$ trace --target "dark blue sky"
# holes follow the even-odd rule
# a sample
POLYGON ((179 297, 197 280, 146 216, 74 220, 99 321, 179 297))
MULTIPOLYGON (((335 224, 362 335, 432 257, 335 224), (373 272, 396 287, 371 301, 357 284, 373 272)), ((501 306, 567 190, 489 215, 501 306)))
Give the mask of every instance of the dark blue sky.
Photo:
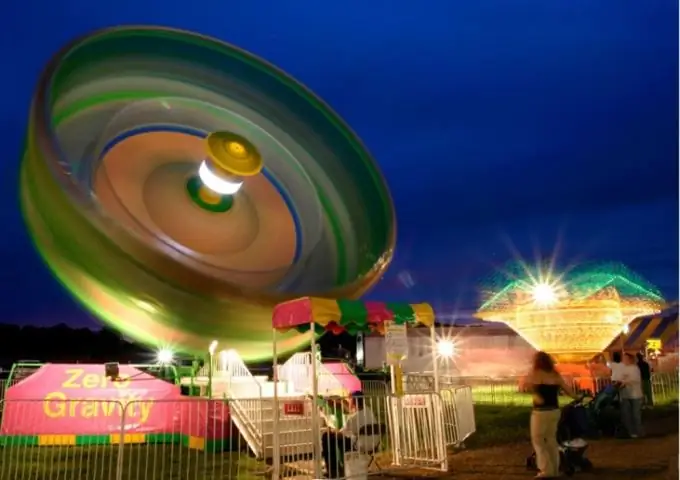
POLYGON ((0 167, 0 217, 3 224, 0 322, 86 324, 87 317, 51 278, 30 246, 18 209, 17 177, 21 143, 33 85, 43 64, 63 42, 95 28, 126 23, 150 23, 191 29, 227 40, 270 60, 312 88, 351 124, 378 160, 390 184, 399 216, 398 254, 388 274, 372 295, 377 298, 430 301, 439 306, 472 308, 477 304, 481 279, 517 253, 530 259, 536 251, 546 255, 559 248, 559 258, 565 263, 588 259, 621 261, 659 287, 671 300, 678 297, 678 5, 676 0, 532 0, 432 0, 420 3, 402 0, 290 1, 259 0, 243 2, 203 1, 177 3, 154 0, 95 2, 64 0, 52 9, 29 2, 12 2, 4 10, 0 40, 3 63, 0 133, 4 147, 0 167), (416 165, 424 172, 414 176, 410 167, 416 165))

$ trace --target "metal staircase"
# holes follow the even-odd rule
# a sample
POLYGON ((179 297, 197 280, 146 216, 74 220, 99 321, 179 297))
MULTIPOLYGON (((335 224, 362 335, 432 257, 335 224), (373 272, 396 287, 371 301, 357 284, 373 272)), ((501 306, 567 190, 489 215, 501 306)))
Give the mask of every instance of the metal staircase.
MULTIPOLYGON (((316 404, 312 401, 310 376, 311 354, 296 354, 279 369, 278 388, 278 403, 274 398, 274 390, 277 384, 264 376, 253 376, 236 351, 228 351, 219 355, 212 366, 211 399, 228 399, 231 419, 255 455, 260 458, 271 458, 273 454, 274 420, 277 404, 279 409, 277 436, 279 440, 279 455, 301 455, 312 452, 315 436, 310 428, 313 409, 316 404)), ((317 361, 317 372, 319 380, 319 394, 339 394, 342 389, 340 382, 317 361)), ((207 394, 208 376, 208 366, 205 366, 194 379, 182 379, 183 384, 192 383, 207 394)))

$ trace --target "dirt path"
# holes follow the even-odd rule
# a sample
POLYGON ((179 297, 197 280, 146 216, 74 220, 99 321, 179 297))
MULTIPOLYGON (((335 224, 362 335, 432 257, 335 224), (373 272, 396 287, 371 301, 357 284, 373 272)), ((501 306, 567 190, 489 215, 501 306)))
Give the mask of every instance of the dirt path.
MULTIPOLYGON (((578 473, 573 477, 585 480, 593 479, 608 480, 662 480, 678 478, 678 434, 657 437, 649 437, 636 441, 610 439, 590 442, 588 456, 596 467, 590 473, 578 473)), ((534 475, 527 471, 524 465, 525 458, 531 450, 529 445, 512 445, 488 449, 464 451, 452 456, 450 466, 450 475, 457 480, 493 480, 530 478, 534 475)))
MULTIPOLYGON (((648 436, 643 439, 631 440, 604 439, 590 442, 588 455, 595 467, 593 471, 588 473, 578 473, 572 478, 587 480, 593 479, 604 480, 657 480, 678 479, 678 439, 677 418, 647 426, 648 436)), ((457 480, 492 480, 532 478, 533 474, 525 469, 525 458, 531 451, 530 445, 523 443, 484 449, 462 451, 453 455, 450 460, 450 471, 448 476, 457 480)))

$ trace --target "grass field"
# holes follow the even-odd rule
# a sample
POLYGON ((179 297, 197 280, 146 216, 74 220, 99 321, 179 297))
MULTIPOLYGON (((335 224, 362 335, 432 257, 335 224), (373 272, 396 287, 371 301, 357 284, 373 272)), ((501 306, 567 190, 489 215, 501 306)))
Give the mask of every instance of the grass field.
MULTIPOLYGON (((230 452, 208 453, 189 449, 180 445, 146 444, 136 445, 62 446, 40 447, 9 446, 0 449, 0 480, 117 480, 118 462, 122 459, 123 480, 220 480, 233 479, 246 480, 262 478, 270 468, 263 462, 257 461, 249 454, 245 443, 241 441, 230 452)), ((477 432, 466 441, 466 447, 476 449, 516 442, 528 442, 531 395, 518 392, 516 386, 497 386, 492 392, 487 388, 473 389, 477 432)), ((668 417, 670 412, 677 414, 677 396, 670 396, 655 408, 644 412, 645 421, 668 417)), ((616 413, 612 412, 606 420, 612 425, 617 422, 616 413)))
MULTIPOLYGON (((466 443, 467 448, 482 448, 509 443, 529 441, 529 422, 531 411, 530 407, 516 406, 482 405, 476 405, 475 410, 477 425, 477 431, 466 443)), ((651 409, 643 411, 643 421, 657 421, 660 419, 677 417, 678 407, 677 403, 667 403, 651 409)), ((618 411, 608 410, 603 415, 603 426, 606 434, 611 434, 614 427, 618 422, 618 411)))
POLYGON ((119 446, 107 446, 29 447, 12 447, 0 449, 0 480, 116 480, 117 463, 119 458, 123 459, 122 471, 124 480, 211 480, 240 479, 247 480, 261 478, 268 467, 252 457, 245 451, 227 452, 211 454, 188 449, 177 445, 125 445, 120 458, 119 446))
MULTIPOLYGON (((514 406, 531 406, 532 402, 532 396, 528 393, 523 393, 519 391, 517 385, 507 384, 497 384, 495 385, 475 386, 471 387, 472 393, 474 400, 477 405, 495 405, 503 407, 514 406)), ((678 404, 679 393, 676 386, 676 388, 655 392, 654 397, 657 405, 678 404)), ((564 396, 560 398, 563 405, 572 400, 568 397, 564 396)))

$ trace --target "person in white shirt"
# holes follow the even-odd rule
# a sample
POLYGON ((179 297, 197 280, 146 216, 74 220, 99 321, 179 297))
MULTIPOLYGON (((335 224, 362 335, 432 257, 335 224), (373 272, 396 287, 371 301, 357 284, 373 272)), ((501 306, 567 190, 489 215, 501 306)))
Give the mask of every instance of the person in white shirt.
POLYGON ((344 478, 344 453, 353 449, 363 451, 372 449, 380 440, 379 435, 361 435, 361 428, 376 424, 376 419, 371 409, 364 405, 364 399, 361 392, 354 392, 350 400, 349 413, 345 419, 344 426, 340 429, 329 428, 322 434, 322 453, 325 461, 328 478, 344 478))
POLYGON ((609 365, 611 372, 611 378, 613 382, 616 382, 615 378, 620 376, 620 370, 625 366, 622 362, 622 357, 621 352, 615 351, 612 355, 612 361, 609 365))
POLYGON ((634 355, 626 353, 623 358, 623 364, 619 367, 612 370, 612 381, 617 382, 621 385, 620 394, 622 421, 630 438, 637 438, 641 436, 642 430, 641 412, 643 395, 641 375, 634 355))

